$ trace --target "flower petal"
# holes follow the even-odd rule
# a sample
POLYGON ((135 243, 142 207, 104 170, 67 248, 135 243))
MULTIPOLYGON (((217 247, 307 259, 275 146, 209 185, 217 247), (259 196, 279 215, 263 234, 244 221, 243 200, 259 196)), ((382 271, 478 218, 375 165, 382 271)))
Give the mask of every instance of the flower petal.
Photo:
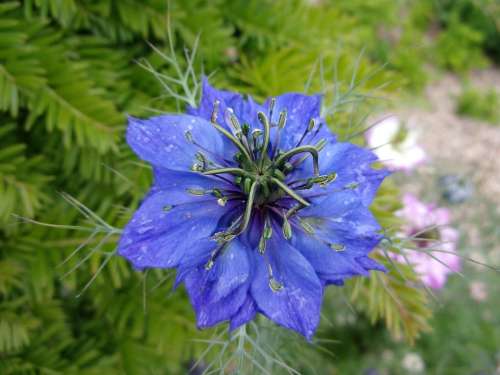
MULTIPOLYGON (((283 150, 288 150, 295 147, 301 138, 308 126, 311 119, 319 119, 321 107, 322 95, 312 95, 312 96, 295 93, 288 93, 275 97, 276 102, 271 120, 272 124, 277 124, 280 116, 280 112, 287 111, 287 119, 285 128, 280 133, 280 137, 279 148, 283 150)), ((273 127, 271 140, 273 141, 277 138, 274 135, 278 127, 273 127)), ((265 108, 269 108, 271 99, 268 99, 264 105, 265 108)), ((269 110, 264 113, 268 114, 269 110)))
POLYGON ((239 309, 236 314, 232 316, 230 323, 230 331, 233 331, 243 325, 252 320, 255 316, 257 312, 257 307, 255 303, 253 298, 249 292, 246 299, 239 309))
POLYGON ((216 260, 212 269, 208 270, 202 265, 192 269, 185 277, 185 285, 196 313, 198 325, 201 328, 209 327, 222 321, 230 319, 233 315, 237 313, 247 296, 249 284, 248 280, 250 276, 250 267, 246 248, 238 241, 234 239, 216 260))
POLYGON ((193 201, 172 207, 172 203, 177 201, 174 194, 167 190, 155 191, 153 190, 141 205, 125 228, 118 246, 118 254, 128 259, 135 267, 140 269, 148 267, 163 268, 177 267, 186 250, 192 248, 201 252, 213 245, 213 241, 207 240, 220 226, 220 222, 224 216, 235 209, 235 203, 230 202, 224 207, 219 206, 214 200, 208 200, 201 198, 199 202, 193 201))
POLYGON ((319 323, 323 291, 323 287, 312 266, 302 255, 282 237, 280 227, 275 227, 273 236, 268 242, 266 254, 269 258, 269 263, 272 268, 274 279, 284 286, 280 291, 273 291, 269 286, 268 267, 264 257, 254 253, 256 269, 256 274, 251 287, 251 292, 260 312, 278 324, 301 333, 310 341, 319 323))
MULTIPOLYGON (((193 164, 196 160, 196 152, 203 152, 210 160, 219 155, 224 155, 224 149, 230 146, 225 145, 220 133, 208 122, 201 118, 187 115, 163 115, 144 120, 129 117, 127 132, 127 142, 137 155, 142 159, 156 166, 171 170, 190 171, 193 164), (198 146, 189 141, 190 136, 198 146)), ((220 163, 222 160, 212 160, 220 163)))
MULTIPOLYGON (((320 153, 319 162, 320 173, 323 174, 337 173, 337 178, 326 187, 316 186, 304 193, 304 197, 313 199, 318 196, 321 197, 332 192, 338 192, 339 190, 348 189, 354 191, 361 199, 364 205, 367 206, 371 203, 383 179, 389 175, 388 171, 384 169, 374 169, 370 166, 378 160, 375 154, 368 150, 349 143, 328 143, 320 153)), ((304 162, 299 170, 293 174, 293 178, 302 177, 308 177, 312 175, 312 163, 304 162)))

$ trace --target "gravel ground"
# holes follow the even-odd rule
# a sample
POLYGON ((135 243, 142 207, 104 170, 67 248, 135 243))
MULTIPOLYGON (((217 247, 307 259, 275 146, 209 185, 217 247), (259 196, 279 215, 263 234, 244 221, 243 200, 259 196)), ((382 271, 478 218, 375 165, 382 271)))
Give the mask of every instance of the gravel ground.
MULTIPOLYGON (((476 193, 489 201, 496 202, 500 206, 500 126, 496 126, 473 119, 458 116, 455 112, 455 98, 461 91, 462 87, 461 80, 453 75, 447 75, 427 87, 425 94, 428 105, 424 108, 418 107, 406 108, 396 112, 402 119, 407 121, 409 125, 419 130, 421 144, 431 158, 431 167, 445 173, 453 173, 464 176, 472 182, 476 193)), ((474 87, 481 89, 495 88, 500 93, 500 68, 479 71, 471 74, 470 81, 474 87)))

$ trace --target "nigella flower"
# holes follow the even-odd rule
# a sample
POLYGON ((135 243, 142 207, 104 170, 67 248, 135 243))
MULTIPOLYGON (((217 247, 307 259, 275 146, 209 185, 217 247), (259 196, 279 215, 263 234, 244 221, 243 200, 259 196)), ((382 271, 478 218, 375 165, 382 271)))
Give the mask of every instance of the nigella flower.
POLYGON ((279 324, 311 338, 318 324, 324 288, 328 284, 342 285, 345 279, 357 275, 368 275, 368 270, 383 270, 381 266, 367 256, 380 240, 379 226, 368 208, 387 171, 372 169, 371 165, 378 159, 372 152, 349 143, 337 142, 320 115, 321 95, 311 96, 289 93, 267 100, 263 105, 234 93, 214 89, 204 80, 202 98, 198 108, 189 108, 186 115, 165 115, 144 120, 129 118, 127 141, 133 150, 153 167, 154 183, 149 193, 123 232, 118 251, 138 269, 157 268, 173 268, 177 270, 176 284, 184 283, 197 316, 197 324, 201 329, 229 320, 231 330, 247 322, 260 313, 279 324))
POLYGON ((369 129, 365 134, 366 141, 369 147, 374 149, 375 154, 379 157, 388 168, 394 171, 410 171, 425 161, 427 157, 425 151, 418 145, 416 132, 412 129, 405 127, 396 116, 391 116, 384 119, 369 129))
POLYGON ((459 272, 461 265, 460 259, 456 253, 456 249, 458 241, 458 231, 450 226, 450 212, 445 208, 437 207, 433 204, 425 204, 412 194, 408 193, 403 196, 403 209, 397 214, 405 219, 406 223, 404 227, 405 233, 408 237, 413 239, 411 248, 403 249, 403 254, 394 256, 400 262, 408 262, 414 265, 416 273, 420 275, 422 282, 430 288, 439 289, 445 285, 448 273, 459 272))

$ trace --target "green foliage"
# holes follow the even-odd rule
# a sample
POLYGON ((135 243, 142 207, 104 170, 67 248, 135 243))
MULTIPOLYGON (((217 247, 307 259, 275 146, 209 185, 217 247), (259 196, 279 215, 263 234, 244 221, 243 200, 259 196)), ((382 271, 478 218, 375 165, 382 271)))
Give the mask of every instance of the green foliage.
POLYGON ((482 52, 481 46, 483 42, 483 34, 466 25, 461 23, 458 19, 452 17, 447 26, 447 30, 438 35, 437 42, 437 55, 436 57, 437 63, 443 67, 448 68, 454 71, 463 72, 473 67, 483 67, 487 64, 482 52), (460 50, 456 47, 460 45, 460 50))
POLYGON ((456 110, 458 114, 469 117, 475 118, 489 122, 496 125, 500 124, 500 96, 495 89, 490 89, 482 92, 470 87, 466 87, 456 99, 456 110))
MULTIPOLYGON (((420 87, 426 76, 420 60, 426 55, 428 46, 414 47, 411 42, 423 34, 433 15, 409 1, 409 15, 403 23, 403 37, 379 42, 381 23, 392 29, 400 20, 401 3, 383 0, 372 3, 342 1, 313 6, 298 0, 205 1, 125 0, 28 0, 0 2, 0 374, 115 374, 186 373, 186 363, 202 354, 206 344, 192 342, 193 338, 209 338, 213 332, 196 332, 192 310, 182 290, 171 293, 172 274, 160 271, 134 272, 126 262, 113 255, 119 232, 146 193, 151 181, 150 169, 135 158, 123 139, 127 115, 146 116, 162 111, 179 111, 198 100, 200 73, 211 74, 211 80, 224 88, 243 91, 259 98, 287 91, 324 92, 325 98, 324 113, 340 138, 361 143, 367 117, 377 98, 389 96, 396 86, 420 87)), ((385 321, 393 332, 415 339, 428 317, 426 295, 410 287, 415 275, 403 267, 404 280, 389 262, 390 273, 350 285, 355 307, 375 320, 385 321)), ((274 333, 260 336, 267 351, 288 344, 280 353, 305 373, 312 371, 294 355, 303 344, 286 337, 279 341, 274 333)), ((387 228, 398 224, 392 213, 397 209, 396 190, 385 186, 372 210, 387 228)), ((318 364, 317 370, 326 368, 317 347, 311 347, 303 359, 318 364)), ((269 371, 291 372, 271 363, 269 371)), ((206 361, 215 359, 218 353, 211 353, 206 361)))

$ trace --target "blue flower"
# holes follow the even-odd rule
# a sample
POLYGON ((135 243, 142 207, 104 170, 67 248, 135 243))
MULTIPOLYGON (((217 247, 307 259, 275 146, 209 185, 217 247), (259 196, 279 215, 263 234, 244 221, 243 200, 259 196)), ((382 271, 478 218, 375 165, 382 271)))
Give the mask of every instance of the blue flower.
POLYGON ((138 156, 152 165, 154 174, 154 185, 124 230, 119 245, 118 253, 129 260, 136 269, 159 268, 173 268, 177 270, 176 285, 184 282, 196 314, 198 327, 206 328, 228 320, 232 330, 251 320, 260 313, 282 326, 294 330, 311 339, 319 322, 324 287, 330 284, 342 285, 346 278, 359 275, 368 275, 368 270, 384 270, 381 266, 367 256, 380 240, 379 226, 368 208, 387 171, 372 169, 371 165, 378 159, 372 152, 349 143, 337 142, 320 115, 321 97, 290 93, 269 99, 263 105, 235 93, 216 90, 205 79, 199 108, 188 108, 188 114, 159 116, 144 120, 129 118, 127 141, 138 156))

